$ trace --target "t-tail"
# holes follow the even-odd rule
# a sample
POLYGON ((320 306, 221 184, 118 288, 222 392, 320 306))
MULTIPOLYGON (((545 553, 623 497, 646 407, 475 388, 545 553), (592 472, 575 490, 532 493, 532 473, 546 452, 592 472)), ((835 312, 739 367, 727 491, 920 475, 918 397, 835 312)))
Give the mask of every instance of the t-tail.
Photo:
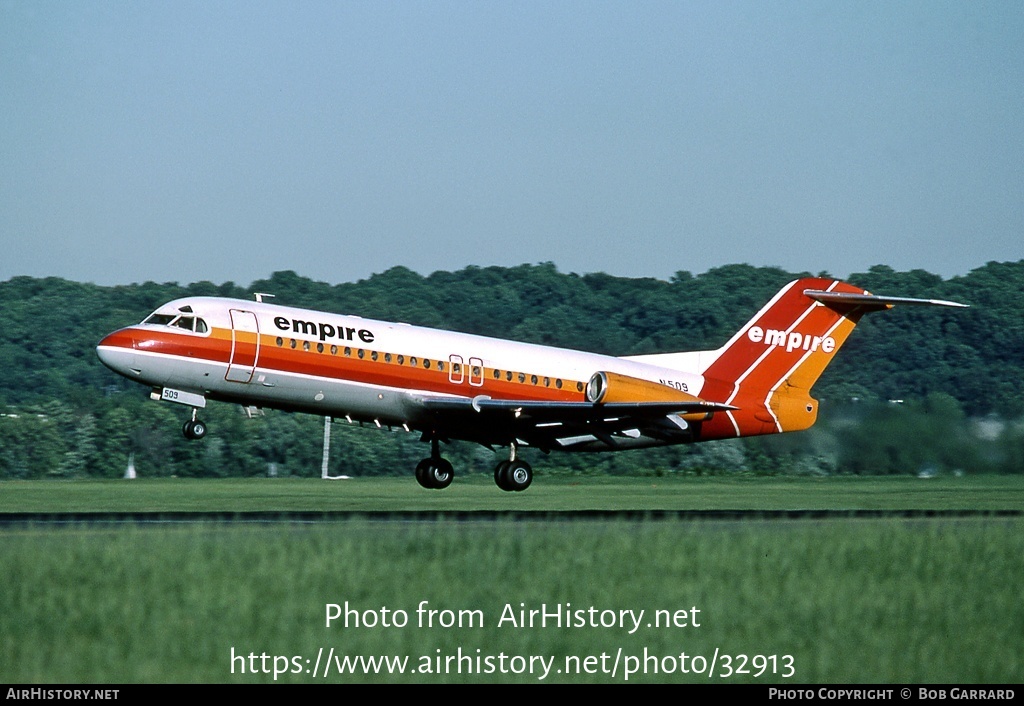
POLYGON ((966 305, 940 300, 877 296, 845 282, 821 278, 804 278, 789 283, 721 348, 700 356, 705 385, 701 393, 702 399, 734 405, 738 409, 717 415, 704 424, 702 438, 722 438, 796 431, 809 428, 817 419, 818 403, 810 394, 812 387, 865 313, 888 309, 897 304, 930 305, 962 307, 966 305))

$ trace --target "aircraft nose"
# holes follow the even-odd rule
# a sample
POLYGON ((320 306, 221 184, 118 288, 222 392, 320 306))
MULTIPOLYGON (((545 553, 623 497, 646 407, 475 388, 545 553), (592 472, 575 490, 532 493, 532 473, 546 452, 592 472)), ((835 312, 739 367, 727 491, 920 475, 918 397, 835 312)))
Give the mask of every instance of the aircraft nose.
POLYGON ((109 334, 99 342, 96 349, 99 359, 105 366, 118 373, 131 377, 136 377, 142 373, 136 366, 136 338, 129 329, 123 329, 109 334))

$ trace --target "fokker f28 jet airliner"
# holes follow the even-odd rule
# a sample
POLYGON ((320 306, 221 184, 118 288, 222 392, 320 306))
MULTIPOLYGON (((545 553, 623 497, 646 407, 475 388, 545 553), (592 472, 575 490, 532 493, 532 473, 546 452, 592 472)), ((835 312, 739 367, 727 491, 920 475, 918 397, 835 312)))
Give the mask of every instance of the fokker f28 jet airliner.
POLYGON ((568 451, 619 450, 803 430, 814 424, 819 406, 809 391, 863 314, 899 304, 965 306, 949 301, 877 296, 845 282, 808 277, 789 283, 723 346, 718 350, 616 357, 236 299, 193 297, 169 302, 140 323, 109 334, 96 348, 103 363, 114 371, 153 388, 152 397, 192 407, 183 431, 189 440, 204 437, 207 427, 196 415, 211 400, 310 413, 420 432, 432 451, 415 469, 416 480, 425 488, 447 488, 454 476, 452 464, 440 456, 439 442, 460 439, 510 450, 494 471, 495 483, 505 491, 522 491, 530 485, 534 471, 516 453, 519 446, 568 451))

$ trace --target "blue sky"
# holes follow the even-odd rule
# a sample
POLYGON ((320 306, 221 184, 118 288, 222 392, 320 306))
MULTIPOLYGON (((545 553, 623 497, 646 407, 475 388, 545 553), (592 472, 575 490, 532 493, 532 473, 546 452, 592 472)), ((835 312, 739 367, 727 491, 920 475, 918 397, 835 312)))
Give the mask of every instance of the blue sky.
POLYGON ((156 281, 249 283, 284 268, 327 282, 353 281, 401 264, 419 272, 551 261, 563 271, 658 277, 741 262, 846 276, 878 263, 954 276, 994 260, 1024 259, 1024 4, 1007 2, 313 2, 62 2, 0 0, 0 278, 52 275, 104 284, 156 281))

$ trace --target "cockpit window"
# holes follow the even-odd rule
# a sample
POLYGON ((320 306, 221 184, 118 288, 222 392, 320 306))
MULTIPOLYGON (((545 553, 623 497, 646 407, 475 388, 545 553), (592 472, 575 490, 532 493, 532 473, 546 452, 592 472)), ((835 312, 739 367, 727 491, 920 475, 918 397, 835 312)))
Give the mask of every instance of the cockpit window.
POLYGON ((191 332, 205 334, 209 332, 208 324, 200 317, 159 313, 155 313, 144 319, 143 324, 171 327, 191 332))
POLYGON ((175 316, 166 314, 154 313, 144 320, 143 324, 162 325, 169 325, 175 318, 175 316))

